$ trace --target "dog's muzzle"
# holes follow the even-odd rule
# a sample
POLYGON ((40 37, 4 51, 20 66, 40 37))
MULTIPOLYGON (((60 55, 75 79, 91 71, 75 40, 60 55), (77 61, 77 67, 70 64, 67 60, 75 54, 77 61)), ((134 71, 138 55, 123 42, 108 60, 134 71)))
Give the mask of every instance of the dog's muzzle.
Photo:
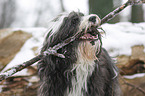
POLYGON ((83 30, 84 31, 82 36, 80 38, 81 40, 85 40, 94 41, 99 39, 99 34, 100 34, 98 30, 97 29, 97 28, 100 24, 101 20, 100 19, 97 15, 93 14, 90 15, 86 16, 83 17, 83 18, 80 25, 81 30, 83 30))

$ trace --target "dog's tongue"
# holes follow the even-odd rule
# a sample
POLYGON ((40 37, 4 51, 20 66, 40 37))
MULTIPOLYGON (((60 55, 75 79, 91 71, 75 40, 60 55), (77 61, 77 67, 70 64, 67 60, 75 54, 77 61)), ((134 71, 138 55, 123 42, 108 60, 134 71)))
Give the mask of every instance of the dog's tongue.
POLYGON ((84 34, 85 37, 92 37, 92 35, 88 33, 84 34))
POLYGON ((86 39, 84 40, 90 39, 88 40, 92 39, 90 40, 95 39, 95 36, 90 35, 92 34, 86 33, 84 35, 79 38, 82 39, 86 39))

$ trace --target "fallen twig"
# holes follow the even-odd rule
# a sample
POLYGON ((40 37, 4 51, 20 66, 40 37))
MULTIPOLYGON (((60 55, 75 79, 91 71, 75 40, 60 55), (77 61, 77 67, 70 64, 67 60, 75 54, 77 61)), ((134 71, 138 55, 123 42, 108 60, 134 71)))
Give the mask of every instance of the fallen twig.
POLYGON ((144 90, 140 87, 139 87, 127 82, 125 82, 123 83, 134 88, 140 91, 141 93, 145 95, 145 90, 144 90))
MULTIPOLYGON (((9 69, 3 73, 0 74, 0 81, 1 81, 11 76, 17 72, 20 71, 25 68, 33 64, 38 61, 44 56, 49 55, 54 55, 62 58, 66 58, 65 57, 63 54, 57 53, 57 50, 68 44, 73 41, 77 38, 78 38, 81 32, 76 32, 78 33, 73 36, 67 39, 61 43, 58 44, 53 47, 51 47, 46 51, 44 53, 37 56, 26 62, 23 62, 25 63, 19 65, 15 67, 13 67, 9 69)), ((138 4, 144 2, 145 2, 145 0, 128 0, 128 2, 124 4, 120 7, 116 9, 107 15, 101 20, 101 24, 102 24, 112 19, 120 12, 125 8, 130 5, 138 4)))
POLYGON ((130 83, 125 80, 124 79, 120 74, 121 79, 123 82, 123 84, 127 85, 138 90, 143 94, 145 95, 145 90, 140 87, 130 83))

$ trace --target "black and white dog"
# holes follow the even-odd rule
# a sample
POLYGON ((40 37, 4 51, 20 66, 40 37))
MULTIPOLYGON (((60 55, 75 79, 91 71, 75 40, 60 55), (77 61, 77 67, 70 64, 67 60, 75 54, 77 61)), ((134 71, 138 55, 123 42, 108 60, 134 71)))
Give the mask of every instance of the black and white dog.
POLYGON ((65 40, 70 37, 71 37, 78 32, 82 32, 83 30, 83 35, 79 38, 62 48, 58 50, 58 53, 64 54, 66 58, 61 58, 53 55, 49 55, 43 58, 38 64, 38 73, 40 77, 40 87, 38 93, 39 96, 121 96, 119 95, 120 93, 119 86, 117 78, 117 70, 114 64, 105 49, 102 48, 101 36, 100 32, 95 28, 99 25, 101 20, 100 19, 97 15, 93 14, 86 16, 79 12, 70 12, 72 13, 60 15, 52 21, 55 24, 51 28, 47 35, 43 46, 41 52, 43 52, 49 48, 65 40))

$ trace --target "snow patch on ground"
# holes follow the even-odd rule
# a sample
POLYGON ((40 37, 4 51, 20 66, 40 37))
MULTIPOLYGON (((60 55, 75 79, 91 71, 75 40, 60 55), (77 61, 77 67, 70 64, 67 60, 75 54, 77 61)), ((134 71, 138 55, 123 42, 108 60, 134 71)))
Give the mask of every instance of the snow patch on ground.
POLYGON ((143 77, 145 76, 145 73, 137 73, 139 74, 129 75, 125 75, 124 78, 129 79, 133 79, 143 77))
POLYGON ((145 21, 144 23, 132 24, 134 23, 125 22, 121 22, 123 23, 111 24, 106 24, 102 25, 103 29, 105 30, 106 34, 102 39, 103 43, 103 47, 104 47, 108 50, 109 54, 113 57, 115 57, 119 55, 131 55, 131 47, 135 45, 144 45, 145 47, 145 21))
MULTIPOLYGON (((32 48, 34 47, 38 47, 42 46, 43 40, 44 40, 44 36, 46 29, 47 28, 15 28, 17 29, 13 29, 13 31, 22 30, 22 31, 27 32, 33 35, 32 36, 32 37, 26 41, 22 48, 21 49, 10 63, 8 64, 7 65, 2 71, 3 72, 10 68, 14 66, 16 66, 23 63, 24 62, 29 60, 35 56, 33 51, 32 48)), ((27 71, 27 69, 25 69, 21 71, 16 73, 15 75, 14 73, 14 76, 19 75, 29 75, 27 71)))

